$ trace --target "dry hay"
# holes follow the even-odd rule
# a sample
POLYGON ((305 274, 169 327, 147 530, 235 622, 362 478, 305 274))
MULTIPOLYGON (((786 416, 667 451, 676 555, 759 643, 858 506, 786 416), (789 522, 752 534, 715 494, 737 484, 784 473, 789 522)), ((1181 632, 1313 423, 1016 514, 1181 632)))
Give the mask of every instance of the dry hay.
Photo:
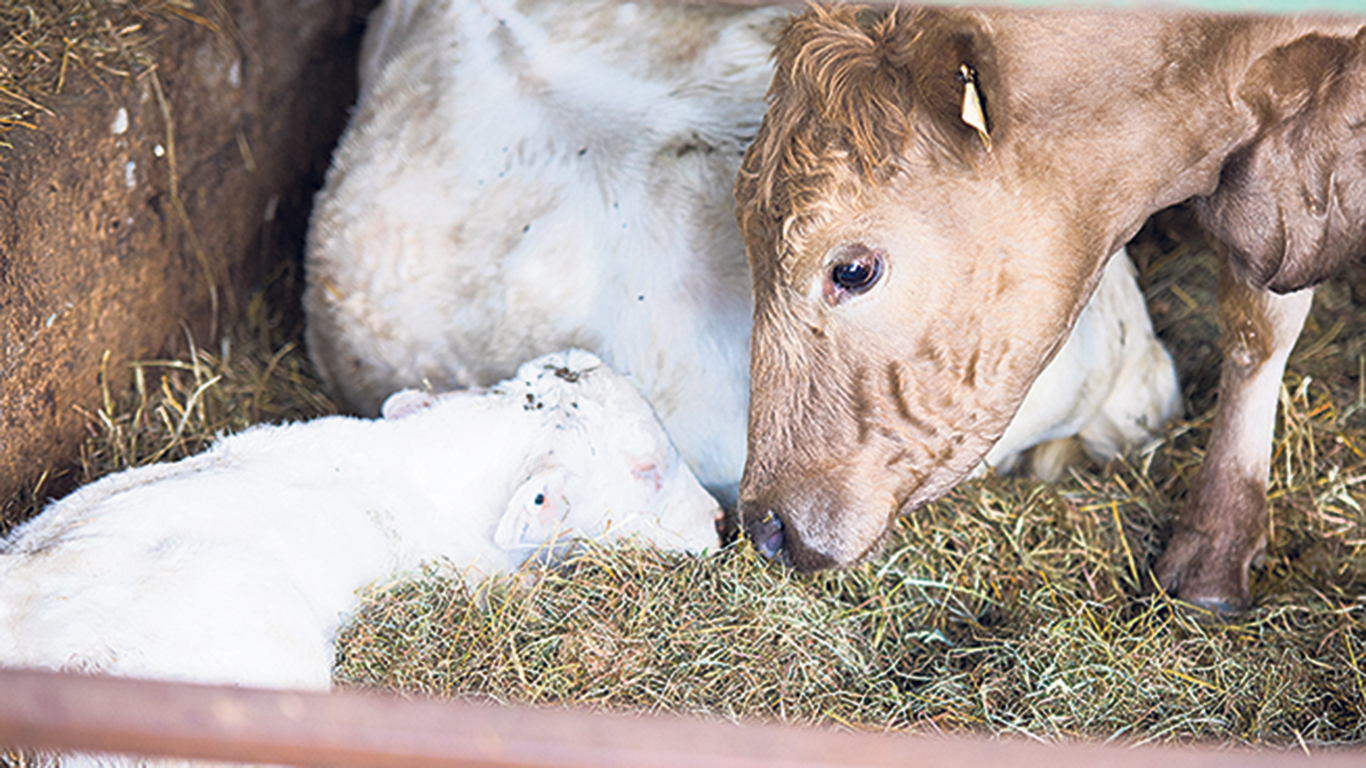
MULTIPOLYGON (((1355 309, 1365 273, 1357 270, 1323 288, 1286 376, 1271 485, 1272 543, 1252 582, 1257 607, 1236 622, 1220 625, 1183 610, 1152 589, 1148 570, 1161 549, 1208 435, 1218 361, 1214 345, 1213 261, 1203 237, 1173 213, 1136 245, 1156 323, 1179 359, 1192 416, 1126 457, 1053 486, 996 476, 964 485, 900 522, 883 557, 844 572, 803 577, 762 560, 744 543, 707 557, 673 556, 642 549, 586 546, 566 564, 489 582, 473 595, 437 563, 418 579, 376 586, 341 639, 335 677, 341 685, 539 705, 574 704, 614 710, 687 712, 724 718, 833 723, 851 728, 1013 734, 1041 740, 1208 741, 1301 748, 1362 742, 1366 725, 1365 539, 1360 485, 1366 477, 1366 398, 1362 394, 1363 318, 1355 309)), ((144 366, 140 393, 93 416, 85 457, 88 476, 155 458, 172 458, 196 449, 217 433, 259 419, 299 417, 330 411, 293 337, 257 299, 251 329, 213 355, 202 348, 185 360, 144 366)))

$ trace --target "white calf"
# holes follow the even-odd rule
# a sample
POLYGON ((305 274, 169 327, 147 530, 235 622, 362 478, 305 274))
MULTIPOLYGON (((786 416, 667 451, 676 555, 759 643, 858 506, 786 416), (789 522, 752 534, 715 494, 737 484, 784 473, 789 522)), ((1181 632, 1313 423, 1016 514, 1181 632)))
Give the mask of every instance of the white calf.
POLYGON ((0 664, 97 671, 120 675, 279 687, 328 688, 335 632, 369 583, 410 572, 426 561, 446 561, 473 583, 493 572, 514 569, 534 554, 557 555, 571 536, 608 540, 630 537, 696 553, 718 545, 715 521, 721 510, 682 462, 639 393, 587 352, 573 351, 537 359, 486 394, 456 393, 436 397, 403 392, 386 402, 384 420, 332 417, 281 426, 261 426, 219 440, 208 452, 175 463, 147 466, 106 477, 55 503, 0 544, 0 664))

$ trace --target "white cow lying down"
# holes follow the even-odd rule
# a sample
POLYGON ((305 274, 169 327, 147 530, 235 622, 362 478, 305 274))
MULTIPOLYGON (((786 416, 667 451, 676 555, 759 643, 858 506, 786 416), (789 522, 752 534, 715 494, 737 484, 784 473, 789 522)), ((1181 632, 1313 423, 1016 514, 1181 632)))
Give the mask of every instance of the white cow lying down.
MULTIPOLYGON (((763 118, 774 40, 789 11, 584 0, 389 0, 373 15, 362 52, 360 98, 316 205, 307 248, 308 347, 317 366, 338 401, 362 413, 375 413, 387 392, 429 381, 439 389, 488 385, 538 354, 569 345, 591 349, 639 385, 702 482, 727 504, 733 502, 745 454, 751 296, 745 249, 735 220, 732 187, 742 156, 763 118)), ((1007 466, 1030 445, 1079 434, 1094 458, 1106 459, 1180 411, 1172 361, 1156 339, 1126 258, 1115 258, 1067 344, 1039 380, 987 463, 1007 466)))
POLYGON ((218 440, 207 452, 178 462, 142 467, 106 477, 55 503, 0 544, 0 663, 179 680, 322 689, 329 687, 335 633, 367 584, 412 571, 425 562, 446 561, 473 583, 494 571, 513 570, 534 554, 556 555, 570 536, 609 540, 631 537, 694 553, 718 546, 719 507, 682 462, 638 391, 587 352, 573 351, 537 359, 486 394, 462 393, 435 396, 403 391, 386 402, 384 420, 331 417, 287 425, 258 427, 218 440))

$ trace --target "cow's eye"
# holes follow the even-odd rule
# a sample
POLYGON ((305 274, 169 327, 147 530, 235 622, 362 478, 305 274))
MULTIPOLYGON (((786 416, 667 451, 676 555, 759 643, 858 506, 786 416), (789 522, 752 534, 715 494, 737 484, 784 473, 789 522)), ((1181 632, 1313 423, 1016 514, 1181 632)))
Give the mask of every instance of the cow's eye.
POLYGON ((837 286, 845 290, 856 292, 861 292, 868 289, 874 283, 878 276, 877 263, 871 265, 859 262, 854 263, 836 265, 832 271, 832 279, 837 286))
POLYGON ((861 245, 845 246, 839 254, 837 262, 830 268, 825 292, 826 300, 836 303, 848 297, 866 292, 876 284, 882 275, 884 264, 881 254, 861 245))

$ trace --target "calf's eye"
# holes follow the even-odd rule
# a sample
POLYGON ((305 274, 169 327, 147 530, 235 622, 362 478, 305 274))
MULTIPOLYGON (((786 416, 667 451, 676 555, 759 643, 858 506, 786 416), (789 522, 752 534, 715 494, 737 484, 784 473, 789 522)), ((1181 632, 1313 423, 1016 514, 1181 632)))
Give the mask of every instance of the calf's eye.
POLYGON ((835 263, 829 271, 824 293, 828 302, 837 303, 851 296, 864 293, 874 286, 881 277, 884 267, 884 260, 881 254, 861 245, 855 245, 842 248, 835 263))

